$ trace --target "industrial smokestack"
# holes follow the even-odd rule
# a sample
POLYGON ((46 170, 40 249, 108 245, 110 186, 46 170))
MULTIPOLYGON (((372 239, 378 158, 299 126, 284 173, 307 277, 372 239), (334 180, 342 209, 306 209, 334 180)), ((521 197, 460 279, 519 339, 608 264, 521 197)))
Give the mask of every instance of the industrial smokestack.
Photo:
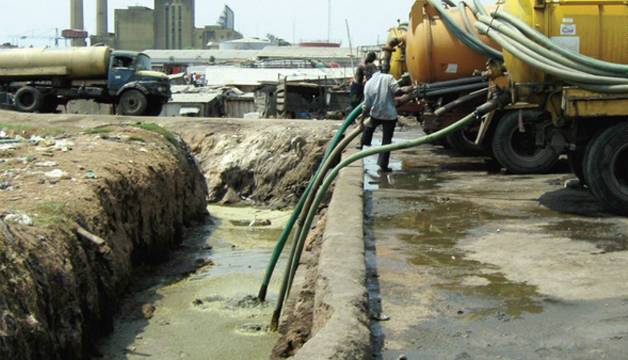
POLYGON ((106 36, 108 33, 108 0, 97 0, 97 36, 106 36))
MULTIPOLYGON (((84 21, 83 4, 83 0, 71 0, 71 28, 75 30, 84 30, 84 21)), ((86 46, 85 39, 72 39, 72 46, 86 46)))

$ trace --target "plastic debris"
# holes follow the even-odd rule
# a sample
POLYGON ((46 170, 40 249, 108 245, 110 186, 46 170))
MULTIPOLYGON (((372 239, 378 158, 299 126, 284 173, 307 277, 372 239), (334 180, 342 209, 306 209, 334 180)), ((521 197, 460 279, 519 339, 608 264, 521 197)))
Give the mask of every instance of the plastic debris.
POLYGON ((64 171, 59 169, 55 169, 44 174, 47 179, 51 180, 55 180, 70 179, 70 177, 68 173, 64 171))
POLYGON ((5 216, 3 220, 8 223, 13 223, 28 226, 32 226, 33 222, 32 218, 25 214, 21 213, 13 213, 5 216))
POLYGON ((38 162, 34 164, 37 167, 54 167, 58 165, 56 162, 52 161, 46 161, 42 162, 38 162))

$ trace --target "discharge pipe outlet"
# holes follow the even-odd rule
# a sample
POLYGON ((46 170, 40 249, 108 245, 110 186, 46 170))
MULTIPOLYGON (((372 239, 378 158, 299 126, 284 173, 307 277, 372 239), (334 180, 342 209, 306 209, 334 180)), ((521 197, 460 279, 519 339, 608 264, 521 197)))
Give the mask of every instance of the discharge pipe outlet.
POLYGON ((341 141, 350 125, 359 117, 362 112, 363 104, 360 104, 353 110, 345 120, 328 146, 322 160, 321 164, 317 170, 314 177, 310 181, 304 192, 300 198, 287 224, 277 241, 274 249, 261 286, 259 292, 258 297, 260 301, 265 301, 268 288, 278 261, 290 235, 295 225, 304 206, 306 200, 312 190, 316 176, 321 173, 326 162, 331 156, 335 149, 341 141))

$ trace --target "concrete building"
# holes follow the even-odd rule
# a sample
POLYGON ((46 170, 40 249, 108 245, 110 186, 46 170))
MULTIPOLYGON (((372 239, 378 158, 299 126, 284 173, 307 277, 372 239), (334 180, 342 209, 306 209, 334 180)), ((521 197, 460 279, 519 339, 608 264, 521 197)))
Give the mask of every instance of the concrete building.
POLYGON ((96 4, 97 6, 97 30, 96 35, 101 36, 108 35, 108 0, 97 0, 96 4))
POLYGON ((241 39, 228 41, 220 43, 220 50, 260 50, 272 45, 270 41, 266 40, 262 40, 254 38, 243 38, 241 39))
POLYGON ((154 24, 155 44, 158 49, 190 49, 194 47, 195 29, 195 0, 155 0, 154 6, 155 16, 154 24))
MULTIPOLYGON (((84 30, 84 19, 83 0, 71 0, 70 6, 71 16, 71 28, 74 30, 84 30)), ((72 46, 77 47, 86 46, 86 42, 85 39, 79 38, 73 38, 72 41, 72 46)))
POLYGON ((199 49, 205 49, 213 47, 217 48, 219 44, 225 41, 236 40, 243 38, 242 34, 232 29, 223 27, 219 25, 210 25, 203 28, 196 28, 195 31, 194 48, 199 49))
POLYGON ((218 21, 218 25, 224 28, 232 30, 235 30, 235 14, 234 12, 229 6, 225 5, 223 12, 218 21))
POLYGON ((154 10, 147 7, 139 6, 133 6, 126 9, 115 9, 115 48, 125 50, 141 51, 155 47, 155 35, 154 37, 155 21, 154 10))

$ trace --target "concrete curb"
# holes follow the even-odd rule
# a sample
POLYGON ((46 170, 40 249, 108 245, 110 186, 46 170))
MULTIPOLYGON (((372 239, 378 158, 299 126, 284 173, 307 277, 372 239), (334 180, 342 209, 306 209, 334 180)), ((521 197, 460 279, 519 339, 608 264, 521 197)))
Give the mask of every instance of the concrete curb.
POLYGON ((365 251, 363 236, 363 164, 360 162, 341 171, 327 213, 327 222, 318 267, 318 277, 316 285, 315 306, 312 331, 315 335, 295 354, 294 359, 369 359, 371 351, 366 280, 365 251))

